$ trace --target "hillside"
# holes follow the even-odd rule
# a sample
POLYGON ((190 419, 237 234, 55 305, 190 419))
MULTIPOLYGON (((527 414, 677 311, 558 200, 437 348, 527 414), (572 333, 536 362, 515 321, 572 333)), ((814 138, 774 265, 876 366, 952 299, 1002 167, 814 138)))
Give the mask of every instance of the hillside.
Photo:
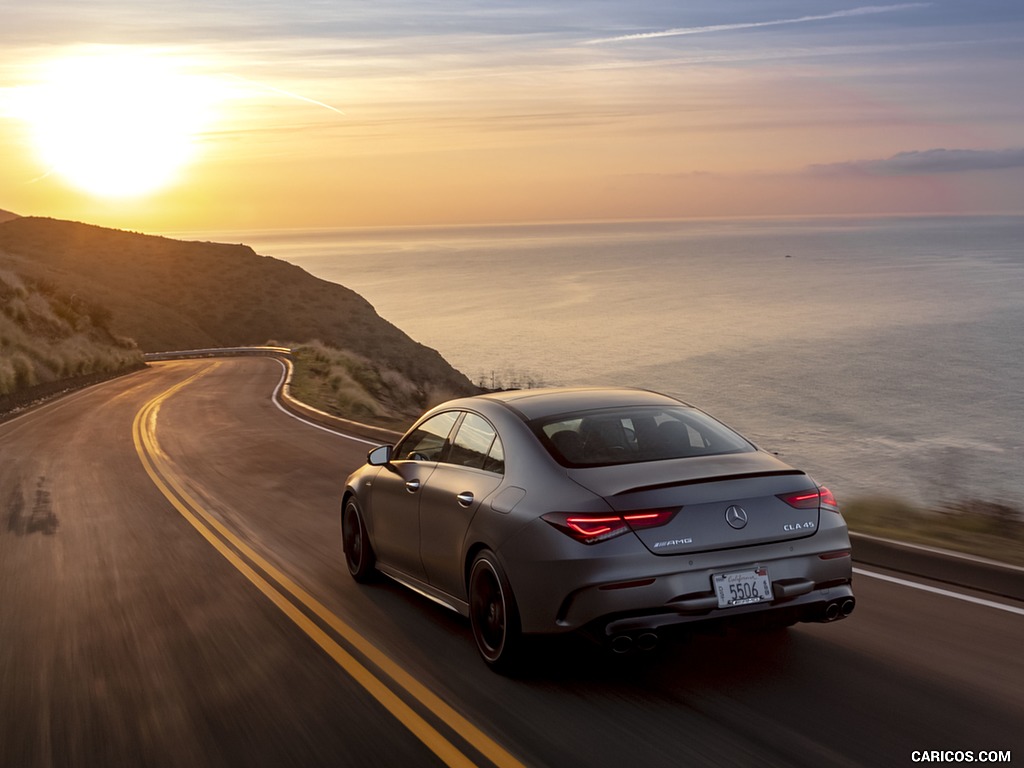
POLYGON ((249 246, 183 241, 46 218, 24 217, 0 221, 0 267, 28 283, 42 283, 63 294, 76 297, 109 312, 109 330, 116 336, 134 339, 141 351, 151 351, 260 344, 272 341, 288 344, 318 341, 330 347, 343 350, 378 367, 385 382, 393 372, 415 385, 418 406, 443 396, 476 391, 467 378, 450 366, 436 351, 418 343, 379 316, 369 303, 351 289, 314 277, 294 264, 256 254, 249 246))
POLYGON ((6 397, 18 392, 45 387, 55 382, 99 376, 142 366, 142 356, 131 339, 117 337, 109 328, 109 315, 105 309, 76 296, 62 293, 43 282, 27 282, 11 271, 0 269, 0 397, 6 397))

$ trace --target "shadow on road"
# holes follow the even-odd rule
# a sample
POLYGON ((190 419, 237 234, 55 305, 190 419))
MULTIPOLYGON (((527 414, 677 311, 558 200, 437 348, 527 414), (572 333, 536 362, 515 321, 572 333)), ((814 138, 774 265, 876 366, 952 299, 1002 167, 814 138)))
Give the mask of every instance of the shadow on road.
POLYGON ((26 512, 27 506, 23 486, 19 483, 14 488, 8 501, 8 530, 18 536, 23 536, 35 533, 41 533, 45 535, 54 535, 59 527, 59 522, 53 508, 51 493, 48 488, 48 482, 46 476, 39 476, 30 512, 26 512))

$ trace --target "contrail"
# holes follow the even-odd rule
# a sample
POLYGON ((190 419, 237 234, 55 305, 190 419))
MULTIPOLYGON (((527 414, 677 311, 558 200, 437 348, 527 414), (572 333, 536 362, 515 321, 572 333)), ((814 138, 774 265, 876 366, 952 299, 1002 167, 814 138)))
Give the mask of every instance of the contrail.
POLYGON ((22 183, 25 185, 35 184, 36 183, 46 179, 51 175, 55 173, 55 168, 51 167, 52 168, 47 169, 43 174, 22 183))
POLYGON ((275 87, 266 83, 250 80, 234 74, 229 74, 228 76, 244 82, 279 94, 294 99, 327 109, 341 115, 347 114, 343 111, 323 102, 275 87))
POLYGON ((927 7, 932 3, 917 2, 885 6, 867 6, 820 15, 814 15, 778 20, 714 25, 695 27, 679 28, 590 40, 583 43, 588 45, 698 34, 792 24, 876 14, 927 7))

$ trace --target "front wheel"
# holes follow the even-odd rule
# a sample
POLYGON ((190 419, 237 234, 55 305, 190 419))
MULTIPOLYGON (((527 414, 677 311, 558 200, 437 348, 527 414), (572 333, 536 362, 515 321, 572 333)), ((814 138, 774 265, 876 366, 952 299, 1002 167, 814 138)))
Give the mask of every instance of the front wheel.
POLYGON ((371 581, 375 574, 375 555, 369 540, 360 507, 354 496, 350 497, 345 503, 342 514, 342 541, 346 564, 350 573, 356 582, 363 583, 371 581))
POLYGON ((512 590, 495 555, 490 550, 483 550, 474 559, 469 576, 469 616, 474 638, 481 657, 495 671, 506 674, 517 671, 522 660, 522 638, 518 611, 512 590))

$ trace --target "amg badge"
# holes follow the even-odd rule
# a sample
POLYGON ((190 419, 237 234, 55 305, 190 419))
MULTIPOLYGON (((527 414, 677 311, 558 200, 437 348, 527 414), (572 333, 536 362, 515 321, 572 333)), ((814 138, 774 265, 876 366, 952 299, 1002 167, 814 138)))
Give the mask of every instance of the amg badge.
POLYGON ((657 542, 653 544, 653 548, 660 548, 664 547, 684 545, 693 543, 693 538, 683 538, 657 542))

